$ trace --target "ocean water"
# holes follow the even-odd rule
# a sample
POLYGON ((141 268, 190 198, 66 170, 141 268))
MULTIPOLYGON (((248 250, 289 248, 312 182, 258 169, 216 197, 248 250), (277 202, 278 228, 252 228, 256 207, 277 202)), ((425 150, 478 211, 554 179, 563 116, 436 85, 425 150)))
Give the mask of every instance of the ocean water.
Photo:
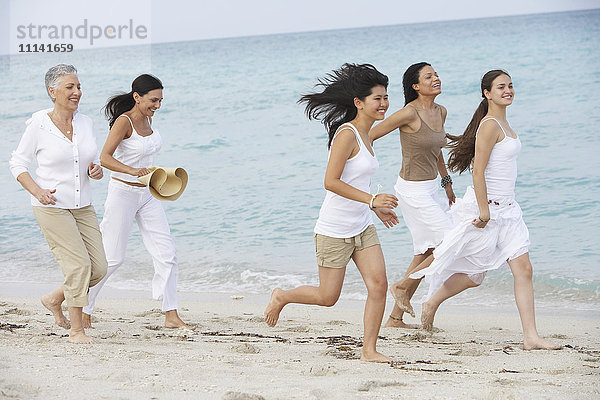
MULTIPOLYGON (((531 256, 535 270, 536 301, 539 308, 597 311, 600 305, 600 164, 598 160, 600 115, 595 95, 600 91, 600 10, 394 26, 76 51, 69 54, 26 54, 0 58, 0 119, 1 123, 0 214, 0 282, 60 282, 62 277, 32 215, 28 195, 9 173, 7 162, 24 129, 24 122, 33 111, 52 106, 42 86, 45 70, 61 61, 77 65, 84 95, 79 109, 93 119, 100 148, 109 130, 100 110, 108 97, 117 91, 128 91, 134 76, 148 72, 157 75, 165 85, 163 105, 154 120, 165 142, 157 164, 185 167, 191 176, 186 192, 176 203, 164 203, 178 251, 181 291, 266 294, 275 286, 286 288, 318 282, 312 232, 325 191, 322 185, 327 157, 327 136, 320 123, 307 120, 296 100, 315 85, 317 78, 347 62, 370 63, 389 76, 390 113, 403 106, 401 76, 410 63, 429 61, 442 78, 443 92, 436 100, 448 109, 447 132, 461 134, 480 100, 479 81, 485 71, 500 67, 510 72, 517 93, 508 118, 523 142, 516 193, 531 234, 531 256)), ((111 287, 149 290, 153 271, 151 262, 134 227, 125 264, 107 283, 111 287)), ((486 307, 514 305, 511 275, 507 268, 489 274, 483 286, 454 298, 452 303, 486 307)), ((412 258, 412 241, 403 223, 389 230, 377 222, 390 282, 400 278, 412 258)), ((400 147, 397 131, 374 143, 381 167, 372 181, 391 194, 400 165, 400 147)), ((364 299, 367 292, 355 267, 350 264, 342 296, 347 299, 364 299)), ((94 205, 101 218, 108 178, 94 184, 94 205)), ((454 177, 456 194, 461 197, 472 178, 469 173, 454 177)))

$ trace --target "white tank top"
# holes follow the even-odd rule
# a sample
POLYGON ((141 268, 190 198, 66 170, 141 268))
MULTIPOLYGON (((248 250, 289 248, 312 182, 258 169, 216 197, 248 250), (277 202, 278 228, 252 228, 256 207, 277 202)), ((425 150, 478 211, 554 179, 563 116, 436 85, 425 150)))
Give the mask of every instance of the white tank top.
POLYGON ((521 143, 518 137, 514 138, 508 136, 499 122, 492 116, 482 120, 480 124, 488 120, 493 120, 497 122, 504 134, 504 139, 494 145, 492 150, 484 173, 487 190, 488 198, 499 197, 508 197, 514 200, 514 192, 517 175, 517 157, 521 150, 521 143))
MULTIPOLYGON (((332 192, 327 190, 314 231, 315 233, 336 238, 351 238, 363 232, 367 227, 373 223, 371 211, 368 204, 348 199, 332 192)), ((350 122, 340 126, 334 136, 333 141, 341 129, 349 127, 355 134, 359 147, 358 153, 346 161, 341 177, 342 181, 362 191, 369 193, 370 189, 371 178, 379 167, 376 156, 371 154, 364 144, 357 129, 350 122)), ((328 154, 331 155, 331 149, 328 154)))
MULTIPOLYGON (((133 168, 147 168, 154 165, 154 155, 162 148, 162 139, 157 130, 153 128, 153 133, 147 136, 141 136, 137 133, 129 116, 121 114, 129 120, 132 128, 132 133, 130 137, 122 140, 117 147, 113 155, 114 158, 124 164, 133 168)), ((112 171, 110 176, 127 182, 138 183, 137 177, 124 173, 112 171)))

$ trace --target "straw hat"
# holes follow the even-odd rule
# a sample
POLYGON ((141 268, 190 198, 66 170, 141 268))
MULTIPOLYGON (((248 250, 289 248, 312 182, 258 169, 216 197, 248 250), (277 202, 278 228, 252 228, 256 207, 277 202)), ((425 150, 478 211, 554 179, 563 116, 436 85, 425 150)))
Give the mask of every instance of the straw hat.
POLYGON ((145 176, 138 177, 138 181, 147 186, 154 197, 160 200, 167 201, 173 201, 179 198, 186 187, 188 180, 188 173, 182 168, 169 168, 154 166, 148 168, 151 172, 145 176))

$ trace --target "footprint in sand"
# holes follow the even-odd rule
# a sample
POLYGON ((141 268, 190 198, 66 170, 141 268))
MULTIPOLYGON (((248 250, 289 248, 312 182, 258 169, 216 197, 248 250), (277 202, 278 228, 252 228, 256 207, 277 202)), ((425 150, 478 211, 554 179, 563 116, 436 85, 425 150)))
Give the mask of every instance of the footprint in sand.
POLYGON ((24 310, 22 310, 16 307, 15 307, 4 311, 3 315, 11 314, 16 315, 31 315, 31 312, 24 310))
POLYGON ((232 392, 230 391, 225 393, 221 400, 266 400, 263 396, 254 394, 250 394, 241 392, 232 392))
POLYGON ((368 381, 362 384, 357 390, 360 391, 370 391, 370 390, 384 387, 399 386, 408 386, 408 384, 406 383, 394 381, 379 381, 371 380, 373 381, 368 381))
POLYGON ((163 315, 163 312, 159 309, 152 309, 139 314, 134 315, 137 317, 161 316, 163 315))
POLYGON ((237 353, 248 354, 256 354, 260 352, 260 349, 253 345, 248 343, 243 343, 241 344, 235 345, 231 347, 231 350, 237 353))
POLYGON ((163 329, 163 327, 158 325, 146 325, 143 327, 149 330, 158 331, 163 329))
POLYGON ((349 322, 341 320, 332 320, 327 322, 328 325, 346 325, 350 324, 349 322))
POLYGON ((468 356, 477 357, 485 355, 488 355, 486 351, 477 349, 459 349, 458 351, 451 353, 449 353, 449 355, 456 356, 468 356))
POLYGON ((309 332, 310 330, 310 328, 306 326, 293 326, 284 329, 281 331, 290 332, 309 332))
POLYGON ((323 365, 317 364, 319 365, 314 365, 307 371, 304 373, 306 374, 314 376, 326 376, 335 375, 339 372, 334 366, 330 365, 323 365))

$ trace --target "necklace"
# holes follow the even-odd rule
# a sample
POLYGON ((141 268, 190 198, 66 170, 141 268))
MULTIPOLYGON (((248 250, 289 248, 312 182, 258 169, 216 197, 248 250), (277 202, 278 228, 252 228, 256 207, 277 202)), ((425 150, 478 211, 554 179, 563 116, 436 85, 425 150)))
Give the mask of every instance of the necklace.
POLYGON ((55 125, 62 133, 66 135, 70 135, 72 133, 71 130, 71 122, 66 123, 62 123, 64 122, 58 120, 54 114, 53 110, 49 115, 52 121, 55 125))

